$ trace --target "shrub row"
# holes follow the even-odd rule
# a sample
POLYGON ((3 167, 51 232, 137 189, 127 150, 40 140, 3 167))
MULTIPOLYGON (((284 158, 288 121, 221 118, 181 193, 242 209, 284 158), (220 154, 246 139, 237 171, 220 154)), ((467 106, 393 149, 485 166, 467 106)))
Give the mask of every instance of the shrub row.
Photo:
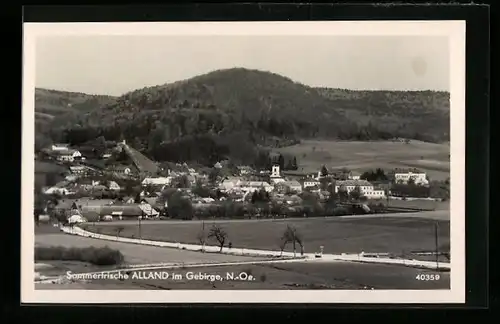
POLYGON ((52 247, 35 247, 35 261, 42 261, 56 260, 63 261, 76 261, 87 262, 92 264, 101 266, 114 265, 120 265, 124 260, 124 256, 119 250, 115 250, 108 247, 97 248, 93 247, 79 248, 70 248, 59 246, 52 247))

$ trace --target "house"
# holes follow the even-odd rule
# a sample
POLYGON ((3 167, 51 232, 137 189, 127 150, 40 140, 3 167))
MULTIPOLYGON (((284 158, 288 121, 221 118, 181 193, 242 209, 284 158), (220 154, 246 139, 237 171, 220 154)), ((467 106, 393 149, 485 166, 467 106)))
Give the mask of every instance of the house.
POLYGON ((51 145, 51 150, 54 151, 61 151, 68 150, 69 146, 69 144, 58 143, 56 144, 51 145))
POLYGON ((329 173, 330 177, 336 180, 359 180, 357 179, 349 179, 349 177, 351 173, 352 172, 347 169, 344 168, 340 169, 335 169, 330 171, 329 173))
POLYGON ((133 197, 127 197, 123 198, 123 203, 127 204, 131 204, 135 203, 135 198, 133 197))
POLYGON ((254 191, 258 190, 263 189, 267 192, 270 192, 275 188, 268 183, 263 181, 250 181, 246 182, 246 181, 241 183, 239 187, 243 191, 254 191))
POLYGON ((251 174, 255 171, 249 166, 238 166, 237 168, 239 172, 240 175, 244 175, 251 174))
POLYGON ((151 185, 168 185, 170 184, 172 179, 169 177, 148 177, 144 179, 141 184, 144 186, 151 185))
POLYGON ((351 171, 350 173, 349 171, 348 177, 347 175, 349 181, 350 180, 360 180, 360 178, 361 174, 357 172, 353 171, 351 171))
POLYGON ((295 180, 290 180, 292 181, 285 181, 284 184, 289 187, 291 191, 296 192, 301 192, 302 190, 302 186, 299 182, 295 180))
POLYGON ((306 177, 308 178, 303 179, 300 181, 302 184, 302 189, 304 190, 308 188, 320 187, 320 182, 317 180, 311 177, 306 177))
POLYGON ((142 211, 144 216, 149 217, 155 217, 159 216, 159 212, 151 206, 156 203, 152 201, 151 202, 151 203, 143 199, 139 205, 138 206, 142 211))
POLYGON ((111 151, 108 151, 104 152, 101 156, 102 159, 108 159, 112 156, 112 152, 111 151))
POLYGON ((365 180, 345 180, 343 181, 337 181, 335 184, 335 192, 339 192, 339 190, 344 190, 349 193, 357 188, 359 188, 361 194, 366 197, 372 199, 382 198, 385 197, 385 191, 380 189, 375 189, 373 185, 369 182, 365 180))
POLYGON ((113 217, 116 217, 120 219, 125 218, 129 218, 136 219, 140 216, 143 216, 144 214, 143 210, 138 206, 141 204, 111 204, 113 205, 102 206, 100 213, 101 216, 109 215, 113 217))
POLYGON ((395 183, 406 184, 411 180, 409 179, 413 180, 414 183, 418 185, 428 185, 429 183, 426 173, 415 169, 411 170, 407 170, 397 169, 394 172, 394 179, 395 183))
POLYGON ((290 180, 292 181, 285 181, 277 183, 274 187, 279 192, 285 193, 289 191, 298 193, 302 192, 302 186, 299 182, 295 180, 290 180))
POLYGON ((226 177, 219 185, 219 189, 224 191, 228 191, 240 185, 241 181, 242 182, 240 178, 238 177, 226 177))
POLYGON ((58 161, 65 162, 72 162, 76 160, 80 160, 82 159, 82 155, 81 154, 78 150, 71 149, 68 149, 64 150, 57 150, 52 152, 52 154, 58 161))
POLYGON ((66 195, 69 194, 69 190, 68 187, 70 184, 70 182, 66 181, 63 181, 56 183, 54 186, 46 188, 43 191, 44 193, 49 195, 54 194, 66 195))
POLYGON ((124 165, 115 165, 110 168, 110 171, 113 172, 124 175, 130 175, 132 172, 132 168, 128 166, 124 165))
POLYGON ((117 191, 121 190, 121 187, 114 181, 108 181, 108 189, 115 191, 117 191))

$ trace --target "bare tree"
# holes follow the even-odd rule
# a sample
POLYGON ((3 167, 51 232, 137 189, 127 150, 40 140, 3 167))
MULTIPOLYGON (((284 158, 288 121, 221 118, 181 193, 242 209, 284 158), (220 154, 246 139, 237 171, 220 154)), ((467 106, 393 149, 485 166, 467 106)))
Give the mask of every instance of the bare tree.
POLYGON ((280 250, 280 257, 282 257, 282 255, 287 243, 288 243, 286 239, 285 240, 283 236, 282 239, 281 237, 279 242, 280 250))
POLYGON ((302 235, 298 232, 296 228, 290 225, 287 225, 287 227, 284 232, 281 238, 281 244, 280 249, 281 247, 281 253, 282 253, 286 245, 286 244, 291 243, 293 244, 294 257, 296 257, 296 243, 297 245, 298 243, 301 248, 301 253, 302 255, 304 251, 302 235))
POLYGON ((222 252, 223 247, 228 237, 228 235, 223 229, 218 226, 214 224, 210 230, 208 234, 208 238, 212 238, 216 239, 219 244, 220 248, 220 252, 222 252))

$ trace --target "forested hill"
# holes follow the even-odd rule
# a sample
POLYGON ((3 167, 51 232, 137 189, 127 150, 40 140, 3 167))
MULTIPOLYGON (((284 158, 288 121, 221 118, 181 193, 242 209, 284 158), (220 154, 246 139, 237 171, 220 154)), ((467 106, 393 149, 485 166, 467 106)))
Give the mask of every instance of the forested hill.
POLYGON ((126 139, 133 147, 144 150, 155 159, 184 160, 201 159, 216 160, 228 154, 245 162, 257 146, 276 146, 290 144, 301 138, 332 138, 364 140, 402 137, 436 141, 447 140, 449 131, 449 112, 444 105, 435 110, 436 102, 446 101, 441 93, 422 93, 411 96, 407 93, 392 92, 386 94, 312 88, 295 82, 285 77, 272 73, 240 68, 216 71, 186 80, 137 90, 116 98, 98 98, 83 111, 74 109, 72 113, 59 115, 50 122, 50 129, 39 129, 39 134, 54 140, 80 144, 101 136, 108 140, 126 139))
POLYGON ((341 112, 351 120, 355 120, 359 123, 370 122, 393 133, 399 130, 404 131, 401 137, 407 137, 426 141, 439 142, 449 140, 450 114, 450 93, 442 91, 365 91, 327 88, 316 88, 319 94, 329 99, 339 112, 341 112))

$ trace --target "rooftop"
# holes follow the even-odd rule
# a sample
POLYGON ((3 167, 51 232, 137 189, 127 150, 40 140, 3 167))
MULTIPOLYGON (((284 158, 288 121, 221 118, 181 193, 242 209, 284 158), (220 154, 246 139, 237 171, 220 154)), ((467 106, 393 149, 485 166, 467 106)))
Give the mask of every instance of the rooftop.
POLYGON ((288 180, 290 181, 286 181, 282 182, 284 185, 291 186, 298 186, 302 185, 297 181, 293 180, 288 180))
POLYGON ((395 174, 408 173, 426 173, 416 168, 395 168, 393 171, 395 174))
POLYGON ((75 153, 78 150, 72 149, 66 149, 68 150, 58 151, 52 151, 51 154, 56 155, 67 155, 75 153))
POLYGON ((345 180, 343 181, 337 181, 336 184, 338 186, 343 186, 341 185, 348 186, 371 186, 373 185, 369 182, 365 180, 345 180))

